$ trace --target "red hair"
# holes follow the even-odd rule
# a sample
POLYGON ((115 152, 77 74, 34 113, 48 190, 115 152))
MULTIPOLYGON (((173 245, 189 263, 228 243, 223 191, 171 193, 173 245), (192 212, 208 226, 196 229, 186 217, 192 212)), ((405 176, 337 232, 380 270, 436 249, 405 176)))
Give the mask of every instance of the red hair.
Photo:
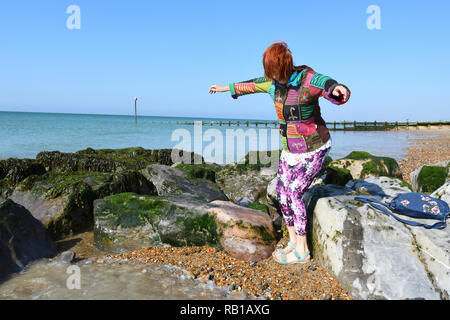
POLYGON ((265 51, 263 55, 264 75, 267 79, 272 80, 278 80, 279 82, 286 83, 294 71, 294 67, 292 53, 288 47, 287 43, 281 40, 277 40, 269 47, 265 51))

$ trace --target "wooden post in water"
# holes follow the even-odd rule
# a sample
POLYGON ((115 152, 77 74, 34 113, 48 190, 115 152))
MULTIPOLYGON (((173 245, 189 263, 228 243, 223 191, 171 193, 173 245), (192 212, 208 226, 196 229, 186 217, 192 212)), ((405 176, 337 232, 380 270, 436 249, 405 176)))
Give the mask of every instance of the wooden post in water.
POLYGON ((137 100, 138 100, 135 96, 134 100, 135 108, 135 123, 137 123, 137 100))

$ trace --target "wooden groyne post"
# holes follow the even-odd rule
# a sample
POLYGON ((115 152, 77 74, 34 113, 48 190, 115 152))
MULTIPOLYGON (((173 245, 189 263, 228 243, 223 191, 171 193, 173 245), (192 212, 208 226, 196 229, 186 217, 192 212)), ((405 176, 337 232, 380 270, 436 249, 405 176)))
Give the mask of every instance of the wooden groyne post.
POLYGON ((135 120, 135 123, 137 123, 137 100, 138 100, 136 97, 132 100, 134 100, 135 114, 135 118, 134 116, 135 120))

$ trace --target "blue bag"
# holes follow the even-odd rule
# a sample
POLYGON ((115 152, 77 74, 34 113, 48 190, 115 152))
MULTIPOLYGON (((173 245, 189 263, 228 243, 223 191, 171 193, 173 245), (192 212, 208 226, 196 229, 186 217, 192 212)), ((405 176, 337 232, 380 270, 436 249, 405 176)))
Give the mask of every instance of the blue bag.
POLYGON ((385 203, 364 197, 354 197, 355 200, 367 203, 374 207, 387 213, 399 221, 414 226, 422 226, 428 229, 442 229, 446 227, 446 221, 450 214, 450 209, 448 204, 444 200, 437 199, 425 194, 412 192, 410 193, 405 193, 397 195, 390 203, 385 203), (421 219, 434 219, 441 220, 433 225, 428 225, 417 222, 404 220, 395 215, 394 212, 399 214, 421 219))

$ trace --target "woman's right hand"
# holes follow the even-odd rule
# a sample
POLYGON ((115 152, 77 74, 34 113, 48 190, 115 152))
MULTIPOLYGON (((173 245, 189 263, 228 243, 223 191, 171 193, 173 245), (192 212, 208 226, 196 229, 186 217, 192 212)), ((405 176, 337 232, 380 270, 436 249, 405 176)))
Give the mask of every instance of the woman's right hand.
POLYGON ((214 94, 216 92, 224 92, 229 91, 229 86, 223 87, 225 86, 216 85, 212 85, 209 90, 210 95, 211 94, 214 94))

